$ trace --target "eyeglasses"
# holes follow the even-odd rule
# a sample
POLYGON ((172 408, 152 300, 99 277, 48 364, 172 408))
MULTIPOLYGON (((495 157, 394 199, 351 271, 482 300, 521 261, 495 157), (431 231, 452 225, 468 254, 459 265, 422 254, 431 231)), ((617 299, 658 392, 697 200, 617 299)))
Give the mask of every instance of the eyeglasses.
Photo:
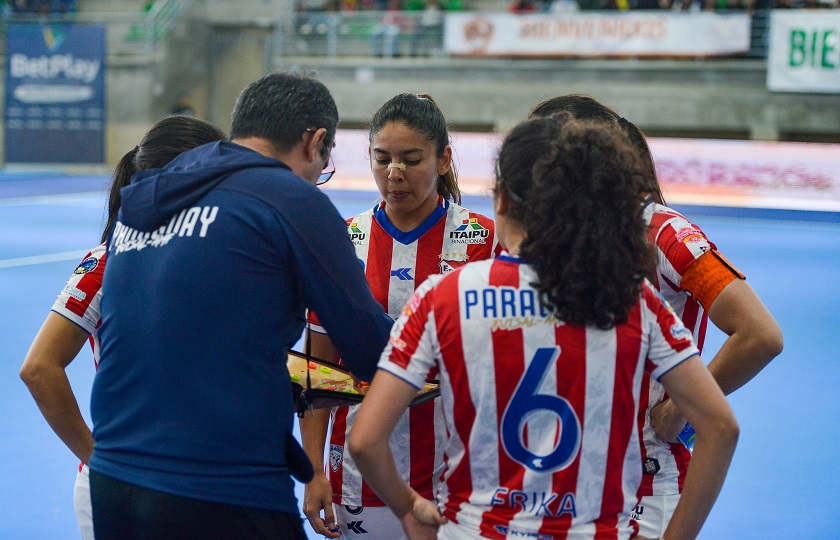
POLYGON ((505 183, 502 178, 499 160, 497 158, 496 165, 496 182, 498 186, 502 187, 513 202, 519 205, 524 205, 525 201, 524 198, 515 193, 510 186, 505 183))
POLYGON ((331 154, 327 163, 316 182, 316 185, 321 185, 329 181, 332 177, 336 170, 335 165, 331 154))
MULTIPOLYGON (((334 162, 332 156, 332 152, 330 152, 330 155, 320 175, 315 184, 316 185, 321 185, 327 182, 331 179, 334 174, 336 170, 334 162)), ((317 131, 317 128, 307 128, 303 131, 313 133, 317 131)), ((331 147, 334 149, 336 145, 334 140, 331 147)))

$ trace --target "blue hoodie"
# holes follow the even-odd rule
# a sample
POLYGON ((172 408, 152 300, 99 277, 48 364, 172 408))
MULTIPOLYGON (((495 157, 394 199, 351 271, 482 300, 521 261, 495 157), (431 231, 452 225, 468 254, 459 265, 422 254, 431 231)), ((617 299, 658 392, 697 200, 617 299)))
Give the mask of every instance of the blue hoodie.
POLYGON ((212 143, 184 153, 162 169, 140 172, 122 192, 122 207, 109 241, 102 300, 101 358, 91 400, 95 445, 90 467, 101 474, 142 487, 201 500, 298 513, 286 449, 291 437, 293 404, 285 350, 300 338, 306 307, 316 311, 348 366, 360 377, 370 379, 392 323, 372 297, 348 236, 346 225, 326 195, 293 173, 285 164, 233 143, 212 143))

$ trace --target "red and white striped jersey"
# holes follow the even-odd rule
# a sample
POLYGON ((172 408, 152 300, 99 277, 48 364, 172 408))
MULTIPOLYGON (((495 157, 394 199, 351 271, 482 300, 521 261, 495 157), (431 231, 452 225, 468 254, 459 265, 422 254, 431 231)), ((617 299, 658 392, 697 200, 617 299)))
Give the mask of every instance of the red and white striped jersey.
MULTIPOLYGON (((493 220, 441 198, 439 207, 425 222, 411 232, 401 232, 386 219, 384 203, 347 221, 349 233, 375 298, 395 319, 416 290, 429 276, 449 272, 462 266, 467 262, 489 259, 497 250, 493 220)), ((443 467, 441 447, 445 434, 439 398, 409 409, 401 418, 391 438, 391 444, 401 476, 422 496, 433 499, 434 486, 440 478, 443 467)), ((329 462, 326 468, 332 486, 335 503, 354 506, 385 506, 364 481, 353 460, 345 450, 346 438, 359 407, 341 407, 333 410, 333 416, 329 462)), ((323 328, 317 325, 317 317, 310 316, 313 331, 325 332, 323 328)))
MULTIPOLYGON (((655 250, 657 288, 692 334, 698 349, 702 350, 706 332, 708 316, 699 302, 681 287, 682 277, 693 263, 704 254, 717 248, 699 228, 673 209, 651 202, 645 209, 645 218, 648 224, 648 240, 655 250)), ((640 496, 667 495, 681 493, 691 454, 681 442, 668 443, 658 438, 650 424, 649 409, 662 401, 665 395, 664 388, 657 382, 645 377, 643 383, 642 406, 638 420, 643 430, 644 449, 643 464, 645 472, 640 492, 640 496)))
POLYGON ((104 243, 92 250, 87 254, 69 279, 53 305, 52 310, 66 318, 80 327, 90 335, 89 339, 93 352, 95 366, 98 367, 100 348, 96 331, 101 323, 100 307, 102 291, 102 279, 107 255, 104 243))
POLYGON ((656 379, 697 352, 689 332, 648 282, 625 324, 609 330, 563 324, 539 304, 537 291, 529 284, 537 279, 535 271, 519 259, 504 254, 497 259, 468 265, 455 274, 432 278, 418 290, 397 321, 378 367, 420 387, 430 374, 439 376, 448 438, 444 447, 446 470, 437 497, 445 516, 458 532, 447 537, 607 539, 627 539, 634 533, 628 516, 636 504, 641 477, 641 433, 635 420, 639 407, 643 372, 656 379))

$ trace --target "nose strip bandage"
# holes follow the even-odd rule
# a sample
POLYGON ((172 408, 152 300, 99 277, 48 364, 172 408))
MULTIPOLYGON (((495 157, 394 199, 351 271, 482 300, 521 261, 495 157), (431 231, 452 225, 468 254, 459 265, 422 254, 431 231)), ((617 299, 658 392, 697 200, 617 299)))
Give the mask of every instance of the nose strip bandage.
POLYGON ((405 163, 398 163, 390 162, 387 167, 389 171, 392 169, 399 169, 399 170, 404 172, 406 170, 406 166, 405 163))

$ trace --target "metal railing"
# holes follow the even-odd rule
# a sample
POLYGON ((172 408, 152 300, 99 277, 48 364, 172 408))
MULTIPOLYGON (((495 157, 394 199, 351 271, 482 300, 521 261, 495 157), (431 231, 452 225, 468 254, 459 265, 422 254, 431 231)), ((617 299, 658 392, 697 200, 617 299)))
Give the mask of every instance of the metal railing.
MULTIPOLYGON (((443 14, 431 15, 425 12, 364 11, 346 12, 330 12, 302 11, 288 14, 277 21, 274 39, 275 55, 281 57, 305 56, 334 58, 354 56, 405 57, 445 57, 443 14)), ((744 56, 755 58, 767 58, 770 10, 764 9, 755 11, 751 23, 750 50, 744 56)))
POLYGON ((768 9, 760 9, 755 11, 751 19, 750 45, 750 49, 747 55, 752 58, 767 58, 769 49, 770 23, 770 15, 772 10, 768 9))
POLYGON ((330 58, 352 56, 404 57, 417 56, 443 56, 443 18, 430 16, 422 12, 396 12, 359 11, 342 13, 334 12, 297 12, 281 18, 276 27, 275 42, 275 53, 279 56, 325 56, 330 58))
POLYGON ((155 3, 149 11, 134 14, 77 12, 71 13, 58 13, 46 15, 11 13, 5 14, 0 21, 0 47, 5 51, 6 24, 13 23, 60 24, 64 23, 83 24, 95 24, 104 26, 106 30, 106 51, 108 55, 149 56, 153 54, 157 43, 163 40, 177 23, 190 6, 194 0, 163 0, 155 3))

